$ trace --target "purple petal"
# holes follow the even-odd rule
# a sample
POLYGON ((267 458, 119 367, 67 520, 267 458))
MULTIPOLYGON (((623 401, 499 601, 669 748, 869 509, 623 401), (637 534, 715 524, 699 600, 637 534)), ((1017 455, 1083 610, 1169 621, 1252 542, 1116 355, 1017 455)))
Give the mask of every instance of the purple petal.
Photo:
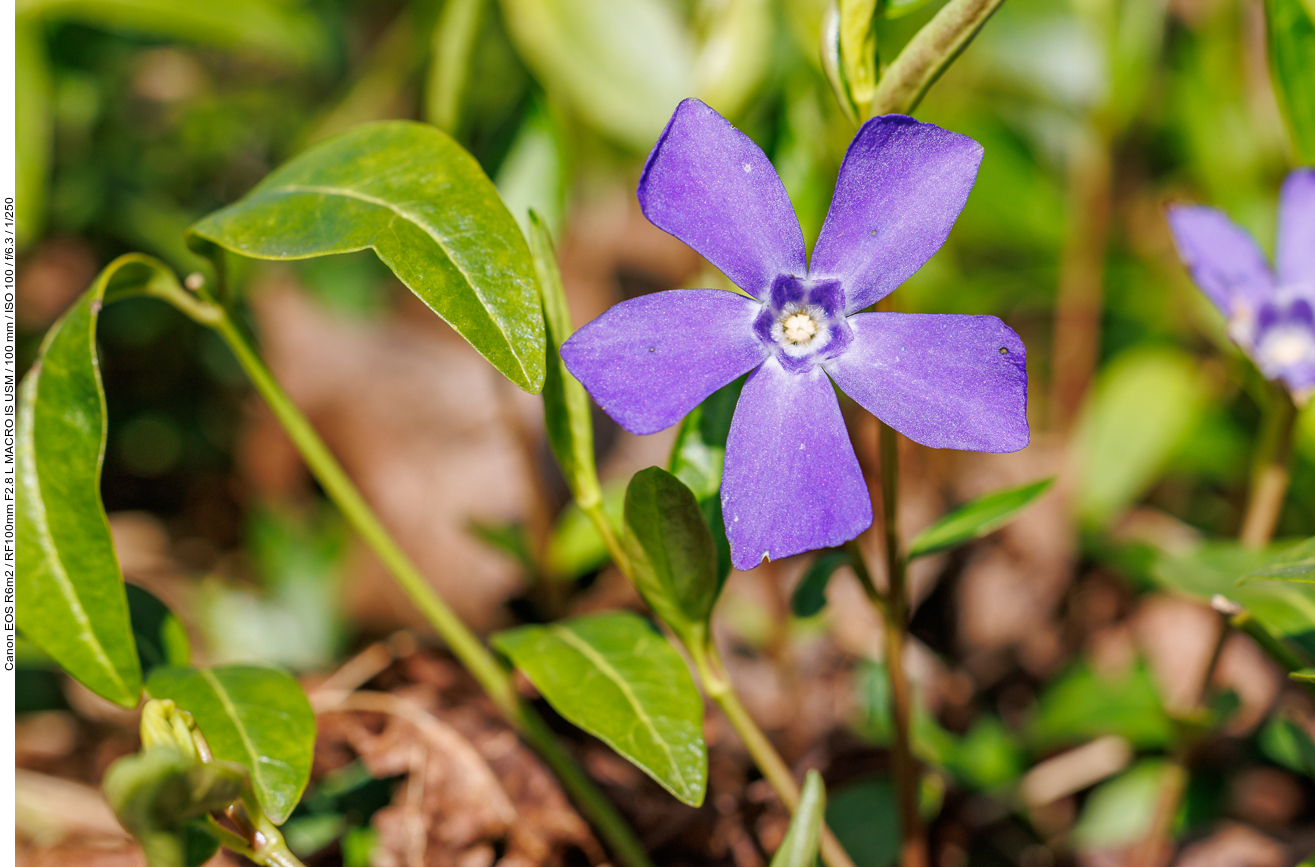
POLYGON ((582 328, 561 347, 561 355, 568 368, 607 413, 625 429, 636 434, 651 434, 677 423, 710 394, 760 364, 769 353, 752 329, 760 304, 733 292, 711 289, 660 291, 621 302, 582 328))
POLYGON ((722 484, 722 508, 734 566, 742 571, 757 566, 764 555, 772 560, 835 545, 854 538, 873 523, 869 495, 830 382, 819 367, 800 374, 787 373, 773 357, 750 376, 739 399, 728 436, 722 484))
POLYGON ((1283 186, 1280 198, 1276 263, 1280 282, 1285 285, 1307 283, 1315 287, 1315 168, 1302 168, 1290 173, 1283 186))
POLYGON ((848 313, 860 310, 884 297, 915 273, 943 244, 971 192, 983 155, 983 147, 968 137, 899 115, 888 115, 868 120, 852 142, 841 168, 833 200, 812 256, 809 277, 840 278, 845 286, 848 313))
POLYGON ((693 98, 680 103, 649 157, 640 180, 638 196, 644 214, 653 223, 686 243, 719 269, 738 287, 758 298, 764 298, 775 276, 782 274, 805 275, 806 264, 802 231, 785 189, 769 160, 756 144, 708 106, 693 98))
POLYGON ((1232 319, 1241 305, 1253 311, 1273 294, 1274 278, 1264 255, 1251 236, 1231 222, 1223 213, 1211 208, 1200 206, 1178 206, 1169 208, 1167 217, 1180 256, 1191 272, 1196 283, 1224 314, 1232 319))
POLYGON ((1026 352, 1020 337, 995 316, 864 313, 849 318, 855 339, 847 351, 824 366, 839 388, 878 418, 911 439, 926 446, 988 452, 1013 452, 1024 448, 1030 440, 1026 412, 1026 352))

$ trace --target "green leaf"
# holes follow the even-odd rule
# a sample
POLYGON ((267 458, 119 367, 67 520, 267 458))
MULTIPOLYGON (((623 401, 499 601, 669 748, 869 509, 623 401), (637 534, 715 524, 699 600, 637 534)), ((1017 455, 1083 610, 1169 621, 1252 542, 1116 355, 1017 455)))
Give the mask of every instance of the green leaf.
POLYGON ((1315 668, 1306 668, 1298 671, 1290 672, 1289 676, 1291 679, 1304 682, 1315 683, 1315 668))
POLYGON ((917 11, 927 5, 931 0, 885 0, 881 5, 880 15, 887 19, 898 19, 917 11))
POLYGON ((1025 769, 1024 758, 1016 739, 996 716, 986 715, 979 719, 954 747, 947 763, 956 777, 978 790, 992 791, 999 790, 1017 780, 1025 769))
POLYGON ((844 549, 835 548, 819 552, 813 560, 792 594, 791 607, 793 615, 801 618, 814 616, 824 608, 826 603, 825 591, 834 572, 851 564, 850 554, 844 549))
POLYGON ((1160 349, 1134 349, 1119 356, 1102 371, 1080 421, 1077 433, 1079 464, 1078 511, 1085 524, 1095 527, 1104 525, 1143 494, 1157 478, 1174 451, 1194 427, 1206 396, 1198 362, 1185 353, 1160 349))
POLYGON ((689 645, 702 643, 699 634, 706 635, 706 625, 721 589, 714 543, 703 514, 691 490, 674 475, 658 467, 651 467, 637 473, 632 479, 626 493, 624 543, 631 560, 632 581, 653 611, 689 645))
POLYGON ((900 843, 897 808, 893 787, 888 779, 866 781, 845 787, 835 793, 826 811, 826 822, 858 867, 892 867, 897 861, 900 843))
POLYGON ((171 273, 157 260, 134 254, 118 258, 105 268, 82 297, 48 332, 35 362, 19 388, 16 452, 16 549, 17 626, 24 636, 92 691, 127 708, 138 704, 142 671, 134 647, 125 591, 99 490, 106 434, 106 411, 96 352, 96 326, 102 306, 124 296, 181 291, 171 273))
POLYGON ((234 762, 246 768, 260 806, 276 824, 285 821, 296 805, 308 781, 316 733, 314 714, 298 683, 286 673, 268 668, 236 665, 212 668, 159 668, 152 673, 146 688, 152 698, 169 699, 191 714, 217 760, 234 762))
POLYGON ((717 554, 718 581, 724 582, 732 569, 730 550, 721 509, 720 488, 726 442, 735 408, 747 377, 741 377, 711 395, 682 421, 667 468, 694 492, 713 538, 717 554))
POLYGON ((203 863, 213 855, 216 847, 212 838, 195 827, 192 821, 212 811, 221 811, 232 805, 240 796, 247 780, 245 769, 239 765, 223 762, 204 763, 170 747, 158 746, 118 760, 106 771, 102 785, 107 800, 122 825, 140 841, 149 867, 190 867, 203 863))
POLYGON ((112 30, 190 41, 232 51, 252 53, 299 65, 321 63, 329 57, 329 41, 316 16, 289 3, 266 0, 231 0, 223 4, 169 0, 17 0, 16 9, 19 16, 39 17, 51 21, 75 21, 112 30))
POLYGON ((838 38, 841 69, 851 98, 859 109, 860 115, 865 115, 869 104, 875 92, 877 80, 877 35, 875 25, 880 0, 837 0, 839 16, 838 38))
POLYGON ((1145 666, 1138 664, 1127 672, 1116 676, 1105 676, 1094 671, 1084 663, 1079 663, 1048 687, 1038 700, 1036 713, 1028 726, 1027 735, 1032 747, 1043 751, 1104 735, 1118 735, 1142 749, 1163 747, 1171 742, 1174 734, 1173 726, 1163 707, 1159 694, 1145 666))
POLYGON ((607 743, 686 804, 698 806, 705 796, 707 777, 707 754, 702 732, 703 704, 682 658, 648 622, 631 612, 614 612, 538 626, 527 626, 494 634, 492 644, 515 664, 562 716, 607 743))
POLYGON ((530 235, 530 212, 534 211, 542 224, 551 232, 557 231, 562 222, 566 205, 569 149, 554 115, 537 99, 531 106, 494 178, 499 193, 506 206, 531 241, 533 251, 533 239, 530 235))
POLYGON ((1046 491, 1055 479, 1050 478, 1019 487, 993 493, 972 501, 947 515, 919 534, 910 544, 908 556, 910 560, 951 548, 970 540, 984 536, 1008 523, 1023 509, 1046 491))
MULTIPOLYGON (((563 509, 550 533, 547 554, 547 567, 550 575, 563 580, 570 580, 601 568, 609 561, 609 554, 602 538, 594 524, 573 501, 563 509)), ((604 484, 602 491, 602 505, 605 516, 620 536, 624 523, 625 479, 604 484)))
POLYGON ((1268 27, 1271 74, 1278 101, 1287 120, 1300 163, 1315 163, 1315 8, 1301 0, 1266 0, 1265 7, 1268 27))
POLYGON ((1268 758, 1297 773, 1315 778, 1315 746, 1311 733, 1295 712, 1281 707, 1269 719, 1260 733, 1259 744, 1262 751, 1268 758))
POLYGON ((147 675, 158 666, 188 666, 191 661, 190 641, 184 626, 163 602, 147 591, 135 585, 128 584, 126 588, 132 632, 135 640, 136 649, 143 673, 147 675))
POLYGON ((1244 576, 1243 581, 1260 580, 1274 580, 1307 583, 1315 583, 1315 537, 1293 548, 1285 550, 1263 566, 1244 576))
POLYGON ((535 394, 543 387, 545 340, 533 266, 524 237, 476 161, 445 133, 420 123, 393 121, 363 125, 308 150, 270 174, 240 201, 201 220, 190 229, 194 246, 208 241, 246 256, 267 259, 298 259, 372 248, 405 285, 509 379, 535 394))
POLYGON ((590 400, 584 388, 568 371, 559 354, 559 348, 572 333, 571 320, 548 226, 531 210, 529 230, 530 247, 541 293, 547 336, 547 362, 543 393, 546 427, 550 446, 577 503, 589 508, 600 502, 602 495, 595 466, 593 433, 590 400))
POLYGON ((14 24, 14 66, 16 177, 17 186, 15 199, 17 243, 20 249, 41 235, 45 219, 52 130, 52 95, 51 74, 45 34, 39 22, 19 17, 14 24))
POLYGON ((470 533, 484 543, 514 559, 527 575, 534 575, 539 570, 532 549, 531 543, 524 526, 519 523, 496 523, 477 521, 471 521, 467 526, 470 533))
POLYGON ((561 94, 582 117, 599 130, 640 152, 651 148, 676 105, 693 91, 694 50, 688 35, 670 4, 657 0, 501 0, 504 18, 517 48, 549 93, 561 94))
POLYGON ((826 792, 820 773, 811 768, 807 773, 799 801, 786 834, 772 859, 770 867, 814 867, 817 861, 826 806, 826 792))
POLYGON ((1143 839, 1150 828, 1163 793, 1166 774, 1173 772, 1167 763, 1158 759, 1148 759, 1138 763, 1128 770, 1094 789, 1084 803, 1082 813, 1073 830, 1074 841, 1081 850, 1106 850, 1130 844, 1143 839))
POLYGON ((846 117, 853 123, 858 124, 862 121, 864 109, 858 104, 847 76, 841 42, 841 16, 838 2, 833 2, 828 5, 823 21, 821 53, 824 69, 837 101, 846 117))

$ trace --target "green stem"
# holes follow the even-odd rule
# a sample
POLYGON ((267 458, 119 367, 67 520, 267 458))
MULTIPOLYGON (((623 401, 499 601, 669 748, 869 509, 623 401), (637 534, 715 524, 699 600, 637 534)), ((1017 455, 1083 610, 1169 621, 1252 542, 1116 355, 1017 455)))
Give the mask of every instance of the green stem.
MULTIPOLYGON (((782 802, 793 814, 799 802, 800 790, 794 776, 774 746, 746 709, 737 694, 710 636, 704 635, 702 640, 685 645, 693 661, 704 691, 720 708, 737 733, 754 763, 782 802)), ((594 524, 615 564, 629 578, 629 560, 624 547, 607 518, 599 501, 580 507, 594 524)), ((822 830, 821 855, 825 867, 855 867, 852 860, 829 828, 824 825, 822 830)))
POLYGON ((228 345, 242 367, 298 449, 310 469, 330 497, 459 660, 470 671, 509 722, 552 768, 565 788, 620 861, 629 867, 651 867, 647 854, 621 816, 553 736, 541 718, 518 694, 509 673, 441 598, 388 533, 317 433, 275 380, 237 324, 223 312, 213 326, 228 345))
POLYGON ((930 87, 967 46, 1004 0, 950 0, 909 42, 896 58, 880 75, 870 107, 871 116, 893 113, 909 114, 914 110, 930 87))
POLYGON ((1268 399, 1263 410, 1261 429, 1252 471, 1251 487, 1239 539, 1245 546, 1256 548, 1264 547, 1270 540, 1281 514, 1289 483, 1295 424, 1297 414, 1295 405, 1287 389, 1279 383, 1269 382, 1268 387, 1268 399))
POLYGON ((884 606, 877 605, 878 611, 885 619, 886 667, 890 685, 893 736, 892 765, 900 823, 902 867, 925 867, 929 863, 926 840, 923 834, 919 812, 920 769, 912 751, 910 732, 912 704, 902 653, 906 642, 910 608, 906 580, 907 560, 903 552, 898 533, 898 435, 893 428, 878 421, 881 473, 882 507, 888 585, 884 606))

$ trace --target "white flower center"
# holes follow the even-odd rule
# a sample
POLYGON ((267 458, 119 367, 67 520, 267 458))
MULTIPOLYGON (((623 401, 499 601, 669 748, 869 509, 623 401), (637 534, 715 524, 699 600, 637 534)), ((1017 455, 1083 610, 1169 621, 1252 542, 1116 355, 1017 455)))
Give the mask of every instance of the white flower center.
POLYGON ((1272 368, 1276 370, 1289 367, 1306 360, 1315 358, 1315 337, 1305 328, 1291 326, 1274 329, 1263 338, 1256 352, 1262 368, 1272 368))
POLYGON ((782 321, 783 337, 793 345, 805 345, 811 341, 819 330, 817 322, 807 312, 799 311, 784 317, 782 321))

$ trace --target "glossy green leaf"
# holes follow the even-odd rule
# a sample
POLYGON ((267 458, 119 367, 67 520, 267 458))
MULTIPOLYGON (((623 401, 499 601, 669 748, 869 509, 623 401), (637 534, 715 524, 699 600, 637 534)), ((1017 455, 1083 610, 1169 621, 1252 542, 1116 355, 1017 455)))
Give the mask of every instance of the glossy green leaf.
POLYGON ((826 809, 826 792, 820 773, 815 769, 810 769, 807 773, 797 806, 786 834, 771 861, 770 867, 816 867, 826 809))
POLYGON ((504 19, 520 53, 550 93, 561 94, 581 116, 599 130, 642 153, 651 148, 677 104, 693 92, 694 51, 690 39, 671 5, 660 0, 501 0, 504 19))
POLYGON ((530 212, 529 240, 541 294, 547 334, 547 362, 543 393, 545 422, 550 446, 577 503, 591 506, 599 502, 602 495, 595 466, 591 404, 585 389, 568 371, 559 354, 559 348, 572 333, 571 319, 551 238, 547 227, 535 212, 530 212))
POLYGON ((314 714, 298 683, 286 673, 270 668, 236 665, 211 668, 187 668, 171 667, 155 669, 147 683, 147 692, 154 698, 169 699, 191 714, 217 760, 239 763, 249 772, 253 789, 263 810, 276 824, 285 821, 297 803, 309 779, 316 731, 314 714))
POLYGON ((491 643, 517 666, 562 716, 610 745, 682 801, 696 807, 704 800, 707 778, 707 757, 703 734, 703 704, 682 658, 646 620, 630 612, 612 612, 539 626, 527 626, 495 634, 491 643))
POLYGON ((1300 162, 1315 163, 1315 7, 1300 0, 1266 0, 1265 4, 1269 41, 1269 54, 1272 79, 1279 103, 1287 120, 1300 162))
POLYGON ((126 588, 132 632, 143 674, 147 675, 158 666, 188 666, 191 661, 190 641, 183 623, 154 595, 138 586, 129 584, 126 588))
POLYGON ((1258 580, 1268 580, 1289 581, 1315 584, 1315 537, 1305 542, 1283 551, 1264 565, 1244 576, 1243 581, 1258 580))
POLYGON ((967 541, 984 536, 1008 523, 1023 509, 1048 490, 1054 480, 1051 478, 987 495, 971 502, 950 513, 922 532, 910 543, 908 558, 913 559, 957 546, 967 541))
POLYGON ((674 475, 658 467, 651 467, 637 473, 632 479, 626 493, 624 542, 631 561, 631 575, 641 595, 657 615, 687 643, 700 641, 695 635, 705 628, 723 584, 718 575, 716 550, 704 516, 691 490, 674 475))
POLYGON ((240 765, 224 762, 205 763, 169 747, 157 746, 117 760, 106 772, 102 784, 107 800, 122 825, 140 841, 149 867, 194 867, 213 855, 216 847, 212 838, 192 826, 192 821, 210 812, 224 810, 239 798, 247 780, 246 772, 240 765))
POLYGON ((817 554, 800 580, 791 596, 791 610, 795 617, 811 617, 818 613, 825 607, 826 601, 825 591, 834 572, 843 567, 850 565, 850 554, 845 549, 828 549, 817 554))
POLYGON ((106 412, 96 353, 96 326, 101 308, 115 299, 137 294, 160 294, 178 288, 172 274, 157 260, 135 254, 118 258, 103 270, 89 289, 46 335, 36 361, 20 386, 16 445, 17 625, 24 636, 92 691, 127 708, 137 705, 141 683, 141 669, 134 646, 125 591, 99 490, 106 434, 106 412))
POLYGON ((292 4, 275 0, 230 0, 223 4, 169 0, 17 0, 17 15, 41 18, 50 21, 75 21, 102 28, 195 42, 232 51, 252 53, 299 65, 321 62, 328 58, 329 42, 316 16, 292 4))
POLYGON ((1193 428, 1206 399, 1205 389, 1198 362, 1186 353, 1159 349, 1134 349, 1119 356, 1102 371, 1081 418, 1077 433, 1079 481, 1077 499, 1078 511, 1085 524, 1096 526, 1104 525, 1143 494, 1158 477, 1171 455, 1193 428))
POLYGON ((533 266, 524 237, 476 161, 445 133, 423 124, 397 121, 366 124, 306 151, 269 175, 240 201, 206 217, 191 228, 194 244, 209 242, 252 258, 299 259, 371 248, 416 295, 514 383, 536 394, 543 387, 545 340, 533 266))
POLYGON ((1152 576, 1160 584, 1208 602, 1217 594, 1244 606, 1273 636, 1294 642, 1309 654, 1315 654, 1315 587, 1299 582, 1256 580, 1239 580, 1288 555, 1303 545, 1277 544, 1266 550, 1255 550, 1233 542, 1216 542, 1203 545, 1181 556, 1161 556, 1152 566, 1152 576))

